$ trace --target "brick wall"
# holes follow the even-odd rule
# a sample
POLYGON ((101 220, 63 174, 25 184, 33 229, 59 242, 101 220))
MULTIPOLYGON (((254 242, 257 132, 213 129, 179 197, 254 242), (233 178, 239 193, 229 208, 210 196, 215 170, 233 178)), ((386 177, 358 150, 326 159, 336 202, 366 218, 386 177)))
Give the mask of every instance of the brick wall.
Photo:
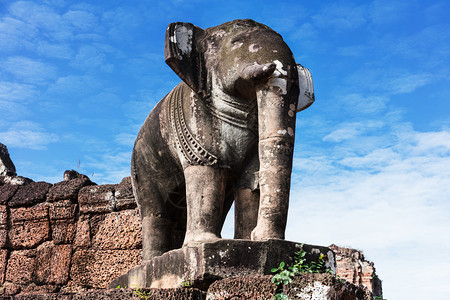
POLYGON ((105 288, 110 281, 140 263, 142 242, 140 219, 132 194, 130 178, 124 178, 120 184, 110 185, 95 185, 85 176, 65 176, 67 180, 54 184, 43 182, 22 182, 23 185, 0 184, 0 285, 4 294, 30 293, 41 293, 61 291, 79 291, 94 288, 105 288))

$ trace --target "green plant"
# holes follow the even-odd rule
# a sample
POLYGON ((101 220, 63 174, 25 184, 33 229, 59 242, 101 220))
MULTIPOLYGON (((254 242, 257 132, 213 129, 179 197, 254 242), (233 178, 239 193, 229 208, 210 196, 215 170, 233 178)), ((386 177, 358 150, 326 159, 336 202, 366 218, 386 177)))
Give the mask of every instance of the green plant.
POLYGON ((126 290, 127 286, 121 287, 123 286, 118 285, 117 287, 116 285, 116 289, 118 289, 125 288, 126 290))
MULTIPOLYGON (((307 252, 303 250, 303 245, 301 245, 300 250, 294 253, 294 264, 291 266, 286 266, 285 262, 281 262, 277 268, 272 268, 270 272, 276 273, 273 277, 271 281, 277 285, 286 285, 290 284, 295 276, 299 276, 303 273, 328 273, 333 274, 332 270, 325 267, 325 261, 326 255, 320 254, 318 261, 312 261, 306 264, 306 257, 307 252)), ((289 299, 282 291, 271 298, 274 299, 284 299, 282 300, 289 299)))
POLYGON ((139 288, 133 291, 133 293, 141 299, 150 299, 152 290, 146 290, 139 288))
POLYGON ((386 299, 381 296, 374 296, 374 300, 388 300, 386 299))
POLYGON ((184 287, 188 288, 192 286, 191 285, 189 281, 187 280, 185 281, 183 281, 179 284, 183 287, 184 287))

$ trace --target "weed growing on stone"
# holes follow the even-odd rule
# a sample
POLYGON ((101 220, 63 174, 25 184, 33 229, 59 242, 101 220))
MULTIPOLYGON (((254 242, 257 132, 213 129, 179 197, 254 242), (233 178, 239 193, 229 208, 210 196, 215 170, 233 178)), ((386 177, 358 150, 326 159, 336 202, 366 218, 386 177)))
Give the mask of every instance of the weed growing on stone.
POLYGON ((187 281, 183 281, 179 284, 183 287, 190 288, 191 286, 190 282, 186 280, 187 281))
POLYGON ((150 299, 152 290, 144 290, 140 288, 137 289, 132 292, 141 299, 150 299))
MULTIPOLYGON (((295 276, 299 276, 304 273, 328 273, 333 274, 332 270, 328 268, 325 268, 325 260, 326 256, 324 254, 320 254, 318 261, 312 261, 306 264, 306 259, 305 257, 307 253, 303 250, 303 245, 301 245, 300 250, 294 253, 294 264, 291 266, 286 266, 285 262, 281 262, 277 268, 272 268, 270 272, 276 273, 273 277, 271 281, 277 285, 286 285, 290 284, 295 276)), ((281 292, 271 298, 277 300, 281 299, 284 300, 290 299, 281 292)))

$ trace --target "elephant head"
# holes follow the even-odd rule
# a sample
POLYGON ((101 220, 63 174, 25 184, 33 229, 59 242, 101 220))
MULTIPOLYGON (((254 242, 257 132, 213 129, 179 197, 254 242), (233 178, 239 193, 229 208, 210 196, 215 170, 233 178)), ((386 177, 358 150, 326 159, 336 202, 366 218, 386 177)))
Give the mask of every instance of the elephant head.
POLYGON ((259 179, 260 197, 256 228, 252 231, 251 238, 256 240, 272 238, 283 238, 286 224, 294 143, 295 123, 296 112, 307 108, 314 100, 311 77, 308 70, 295 62, 292 52, 280 35, 265 25, 248 20, 237 20, 204 30, 190 23, 173 23, 169 25, 166 34, 165 59, 167 63, 174 71, 195 93, 200 101, 213 101, 217 98, 225 98, 233 102, 256 103, 258 124, 257 129, 258 139, 259 179))

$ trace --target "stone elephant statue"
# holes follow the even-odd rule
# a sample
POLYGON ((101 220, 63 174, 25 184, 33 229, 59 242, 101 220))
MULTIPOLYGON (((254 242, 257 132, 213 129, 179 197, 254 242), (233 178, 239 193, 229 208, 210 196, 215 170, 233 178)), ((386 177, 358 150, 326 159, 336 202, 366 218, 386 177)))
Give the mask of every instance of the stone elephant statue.
POLYGON ((131 175, 134 194, 140 210, 143 228, 143 260, 147 261, 168 251, 198 241, 207 241, 219 238, 226 215, 234 200, 235 206, 235 238, 256 240, 283 239, 286 226, 293 154, 296 112, 308 107, 314 100, 311 75, 308 70, 295 62, 293 54, 280 35, 263 24, 248 19, 232 21, 204 30, 189 23, 171 23, 167 29, 165 43, 165 61, 183 81, 158 103, 148 116, 137 137, 132 154, 131 175))

